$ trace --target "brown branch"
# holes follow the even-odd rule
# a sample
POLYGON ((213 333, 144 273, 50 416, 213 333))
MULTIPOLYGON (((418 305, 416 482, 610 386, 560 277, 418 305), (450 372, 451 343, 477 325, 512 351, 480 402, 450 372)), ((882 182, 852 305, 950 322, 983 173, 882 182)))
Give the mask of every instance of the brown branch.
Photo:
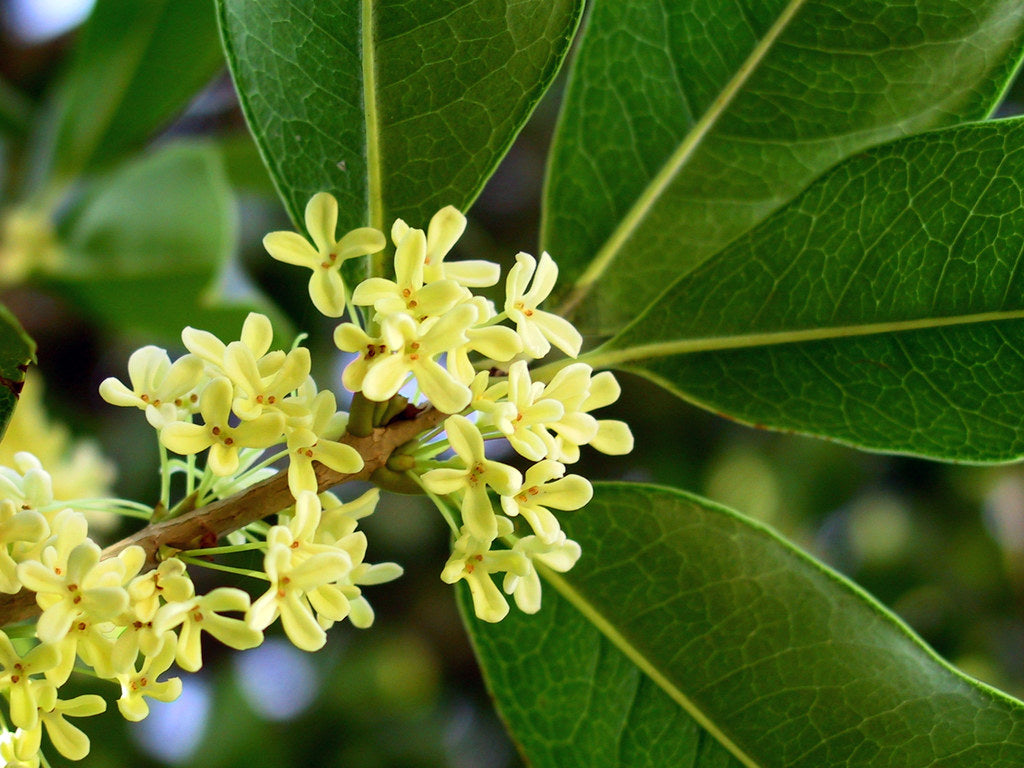
MULTIPOLYGON (((247 525, 291 506, 294 500, 288 488, 286 471, 279 473, 229 498, 220 500, 172 519, 150 525, 103 550, 103 559, 113 557, 130 545, 139 545, 147 552, 146 569, 154 568, 158 562, 158 552, 163 545, 182 550, 211 546, 210 542, 247 525)), ((429 408, 412 419, 394 421, 385 428, 377 428, 367 437, 343 436, 340 441, 355 448, 364 459, 364 467, 360 472, 349 474, 338 473, 319 463, 314 465, 319 489, 323 491, 339 484, 355 480, 368 480, 373 472, 384 466, 393 451, 441 422, 448 415, 429 408)), ((40 612, 35 600, 35 593, 23 589, 14 595, 0 595, 0 626, 30 618, 40 612)))

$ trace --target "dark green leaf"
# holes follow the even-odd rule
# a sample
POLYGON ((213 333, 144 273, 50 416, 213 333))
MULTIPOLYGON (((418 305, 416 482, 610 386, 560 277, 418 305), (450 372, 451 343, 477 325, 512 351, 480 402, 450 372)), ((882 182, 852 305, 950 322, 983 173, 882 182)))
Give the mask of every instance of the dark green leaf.
POLYGON ((65 240, 69 255, 59 274, 60 285, 115 330, 131 329, 167 341, 176 339, 186 324, 228 334, 236 334, 248 310, 261 302, 249 292, 224 291, 227 278, 224 272, 233 251, 236 227, 234 204, 216 148, 201 144, 180 144, 168 146, 97 183, 69 225, 65 240))
POLYGON ((615 338, 584 358, 596 366, 611 366, 645 375, 687 399, 746 422, 832 438, 858 447, 964 461, 1005 461, 1024 456, 1024 202, 1024 120, 1004 120, 965 126, 904 139, 852 158, 814 184, 794 202, 676 283, 615 338))
POLYGON ((574 766, 715 766, 738 763, 754 768, 873 768, 890 765, 920 768, 1014 768, 1024 763, 1024 705, 960 674, 941 660, 892 615, 855 586, 752 521, 705 500, 667 488, 621 483, 598 485, 588 508, 564 516, 566 533, 582 545, 583 557, 571 572, 548 579, 542 611, 534 617, 514 615, 495 626, 468 619, 476 650, 503 715, 534 768, 574 766), (710 738, 736 756, 729 763, 710 738))
POLYGON ((21 138, 27 130, 32 110, 32 105, 28 98, 16 89, 4 79, 0 78, 0 133, 7 133, 21 138))
POLYGON ((18 321, 5 306, 0 305, 0 437, 6 428, 16 405, 25 379, 25 375, 28 365, 35 361, 36 344, 25 332, 18 321))
POLYGON ((574 65, 549 169, 542 243, 560 265, 565 292, 575 280, 582 283, 571 302, 598 283, 576 314, 587 330, 615 332, 674 278, 689 270, 788 201, 826 168, 864 147, 927 129, 985 117, 1016 70, 1024 39, 1024 6, 1017 0, 691 0, 687 2, 596 0, 574 65))
POLYGON ((223 64, 212 0, 98 0, 88 21, 82 27, 69 70, 57 94, 55 126, 49 129, 43 152, 48 173, 68 180, 90 166, 108 163, 141 144, 182 109, 223 64))
POLYGON ((247 119, 293 220, 301 224, 305 202, 317 191, 330 191, 340 200, 342 229, 370 224, 386 230, 394 217, 404 217, 414 226, 425 226, 431 215, 447 203, 465 209, 473 200, 559 68, 581 14, 582 0, 443 0, 416 4, 401 0, 337 0, 302 5, 286 0, 218 0, 223 37, 230 65, 247 119))

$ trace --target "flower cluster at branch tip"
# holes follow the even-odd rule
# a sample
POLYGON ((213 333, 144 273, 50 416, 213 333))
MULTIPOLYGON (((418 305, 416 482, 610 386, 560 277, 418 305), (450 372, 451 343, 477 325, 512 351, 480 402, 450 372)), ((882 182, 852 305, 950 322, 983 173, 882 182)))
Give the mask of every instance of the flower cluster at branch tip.
POLYGON ((508 595, 525 613, 540 610, 541 588, 538 567, 567 572, 581 556, 580 546, 565 535, 554 511, 579 510, 594 494, 588 480, 567 470, 585 444, 610 455, 630 452, 633 438, 626 424, 592 415, 620 396, 615 377, 577 360, 583 340, 571 323, 541 308, 559 273, 551 257, 520 254, 506 277, 503 309, 470 289, 497 286, 501 269, 490 261, 444 261, 467 225, 464 216, 451 206, 438 211, 424 232, 398 219, 391 228, 395 278, 370 277, 349 291, 341 273, 344 262, 384 250, 385 234, 365 226, 337 238, 338 205, 332 196, 319 192, 306 207, 306 226, 312 242, 293 232, 272 232, 263 241, 272 258, 312 269, 308 294, 322 315, 348 318, 334 330, 335 345, 351 357, 340 378, 352 399, 351 412, 339 411, 334 393, 315 384, 307 348, 273 349, 274 329, 265 315, 249 314, 236 341, 225 342, 208 332, 186 327, 181 336, 186 353, 176 359, 155 345, 138 349, 128 360, 128 383, 108 377, 99 390, 110 404, 140 409, 157 433, 161 459, 161 496, 153 507, 120 499, 57 501, 51 477, 31 454, 16 453, 11 468, 0 468, 0 592, 32 591, 41 614, 37 623, 0 633, 0 688, 10 717, 0 722, 0 756, 11 765, 39 766, 42 731, 61 755, 78 760, 90 750, 87 736, 64 718, 101 713, 106 702, 94 694, 61 701, 58 689, 77 667, 120 685, 119 710, 130 721, 148 716, 148 699, 173 700, 182 691, 179 678, 167 675, 172 663, 189 672, 202 667, 201 632, 237 649, 253 648, 276 619, 295 646, 311 652, 324 646, 330 626, 348 618, 355 627, 370 627, 375 615, 362 589, 398 578, 403 570, 395 563, 366 563, 367 540, 357 523, 376 509, 379 487, 348 503, 321 491, 315 462, 334 471, 336 480, 369 476, 380 488, 428 494, 452 529, 452 552, 440 575, 445 582, 467 581, 477 616, 493 623, 508 614, 508 595), (272 524, 259 520, 219 530, 195 549, 162 548, 155 569, 140 546, 123 546, 106 555, 90 536, 86 515, 101 510, 155 522, 205 507, 275 474, 284 462, 292 501, 272 524), (386 458, 358 452, 359 439, 423 413, 430 406, 444 416, 386 458), (253 576, 267 586, 256 598, 236 587, 218 587, 200 596, 189 573, 196 566, 253 576), (219 559, 250 551, 262 553, 262 571, 227 565, 219 559), (529 365, 555 347, 567 357, 531 372, 529 365), (488 442, 508 445, 502 461, 484 450, 488 442))

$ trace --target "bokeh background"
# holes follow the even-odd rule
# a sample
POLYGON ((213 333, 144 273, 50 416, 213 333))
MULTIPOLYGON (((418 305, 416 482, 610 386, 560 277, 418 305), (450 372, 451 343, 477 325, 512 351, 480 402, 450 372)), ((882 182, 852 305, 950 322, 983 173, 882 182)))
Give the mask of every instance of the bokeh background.
MULTIPOLYGON (((626 460, 587 454, 589 476, 658 482, 692 490, 768 523, 788 538, 858 582, 896 612, 941 654, 977 678, 1024 697, 1024 466, 957 466, 857 452, 828 442, 753 430, 701 411, 640 380, 623 377, 623 395, 614 416, 631 422, 638 449, 626 460)), ((261 648, 241 654, 207 646, 207 667, 198 675, 184 675, 184 696, 172 705, 155 705, 150 719, 132 726, 113 712, 82 724, 94 741, 89 766, 201 765, 208 768, 293 766, 502 768, 521 764, 487 697, 457 613, 451 589, 437 578, 447 552, 447 531, 440 518, 416 498, 390 496, 367 524, 371 561, 396 560, 407 569, 402 580, 370 591, 378 622, 368 631, 336 627, 324 652, 305 655, 275 635, 261 648)), ((156 497, 156 440, 140 415, 105 406, 95 391, 106 375, 123 375, 128 353, 151 340, 129 332, 115 334, 60 291, 32 280, 7 286, 0 295, 39 344, 39 370, 26 395, 43 402, 52 422, 45 426, 47 441, 93 440, 91 472, 103 476, 102 454, 117 464, 115 490, 124 497, 146 500, 156 497)), ((289 226, 247 137, 229 78, 221 71, 156 142, 201 135, 218 142, 233 185, 240 227, 231 274, 249 276, 301 330, 308 332, 322 385, 336 379, 342 363, 330 343, 331 326, 311 309, 300 272, 271 261, 258 244, 263 232, 289 226)), ((557 112, 558 82, 474 206, 459 252, 508 264, 518 250, 535 250, 544 158, 557 112)), ((30 100, 42 99, 62 66, 91 0, 0 0, 0 76, 30 100)), ((1018 82, 1000 112, 1020 113, 1024 87, 1018 82)), ((98 690, 86 679, 80 690, 98 690)))

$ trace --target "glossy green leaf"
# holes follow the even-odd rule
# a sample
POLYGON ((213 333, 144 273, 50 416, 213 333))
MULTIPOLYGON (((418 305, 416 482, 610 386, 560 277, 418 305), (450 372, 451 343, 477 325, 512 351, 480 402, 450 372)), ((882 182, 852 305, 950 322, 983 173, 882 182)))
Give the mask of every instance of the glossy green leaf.
POLYGON ((55 125, 49 127, 42 152, 47 173, 66 179, 74 177, 88 167, 111 162, 144 142, 186 106, 200 88, 206 84, 223 64, 212 0, 97 0, 93 13, 81 29, 69 69, 56 97, 55 125))
POLYGON ((1024 37, 1024 6, 1016 0, 658 0, 595 0, 576 60, 549 165, 542 242, 562 268, 563 296, 577 280, 582 286, 569 298, 572 305, 597 284, 575 313, 585 330, 615 332, 671 280, 695 266, 788 201, 825 169, 864 147, 927 129, 984 117, 993 108, 1018 65, 1024 37))
POLYGON ((23 386, 28 365, 35 361, 36 344, 25 332, 18 321, 5 306, 0 305, 0 437, 3 433, 15 408, 23 386))
POLYGON ((259 298, 246 291, 241 277, 232 277, 242 292, 227 291, 229 276, 225 272, 234 248, 236 225, 234 203, 217 150, 210 145, 183 143, 169 146, 123 168, 109 178, 97 182, 68 226, 65 241, 68 253, 59 273, 60 286, 80 301, 95 316, 116 330, 131 329, 169 343, 178 338, 182 327, 190 325, 228 334, 236 334, 247 311, 261 304, 259 298))
POLYGON ((370 224, 387 230, 393 218, 402 216, 415 226, 425 226, 431 214, 448 203, 466 209, 494 169, 558 69, 577 25, 582 0, 437 0, 431 3, 402 0, 333 0, 304 5, 284 0, 218 0, 224 43, 243 109, 282 197, 297 225, 307 200, 318 191, 331 191, 340 201, 340 227, 349 228, 370 224))
POLYGON ((883 765, 922 768, 1014 768, 1024 763, 1024 705, 959 673, 940 659, 895 617, 851 583, 749 519, 700 498, 665 488, 620 482, 596 485, 594 500, 583 510, 562 516, 567 535, 581 543, 584 555, 571 572, 546 579, 543 610, 533 617, 514 614, 495 626, 467 619, 489 686, 509 727, 534 768, 573 766, 728 766, 712 740, 749 768, 878 768, 883 765), (656 763, 645 752, 644 743, 660 758, 656 763))
POLYGON ((1024 120, 991 121, 924 134, 870 150, 838 166, 784 209, 689 274, 670 284, 661 297, 617 336, 584 359, 593 364, 638 372, 697 404, 746 422, 832 438, 858 447, 964 461, 1008 461, 1024 454, 1024 120))

